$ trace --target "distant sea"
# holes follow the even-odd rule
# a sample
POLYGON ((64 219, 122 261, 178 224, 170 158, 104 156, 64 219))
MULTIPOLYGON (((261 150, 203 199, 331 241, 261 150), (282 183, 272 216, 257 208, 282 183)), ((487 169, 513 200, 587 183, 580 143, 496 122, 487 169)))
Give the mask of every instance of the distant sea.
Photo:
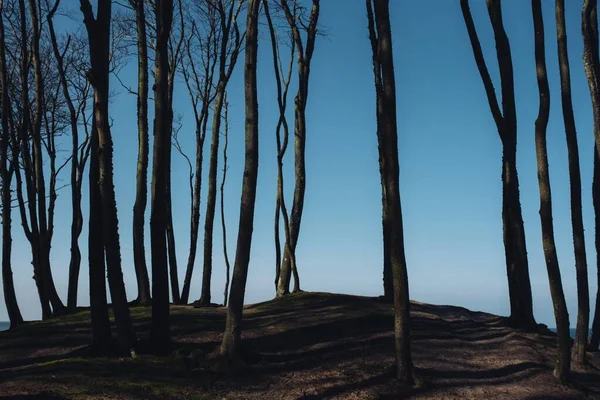
POLYGON ((0 331, 8 330, 10 326, 10 324, 11 323, 7 322, 0 321, 0 331))

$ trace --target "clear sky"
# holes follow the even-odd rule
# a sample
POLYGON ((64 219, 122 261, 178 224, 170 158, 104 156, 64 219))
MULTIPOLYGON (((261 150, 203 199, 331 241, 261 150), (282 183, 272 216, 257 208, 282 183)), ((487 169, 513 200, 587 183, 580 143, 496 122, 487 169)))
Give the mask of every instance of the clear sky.
MULTIPOLYGON (((391 10, 398 106, 398 123, 401 191, 411 298, 418 301, 454 305, 505 315, 509 306, 501 224, 501 146, 472 54, 458 1, 392 1, 391 10)), ((320 23, 327 36, 318 38, 313 59, 307 113, 307 190, 297 260, 303 290, 372 295, 382 294, 381 196, 378 170, 373 76, 364 1, 322 0, 320 23)), ((555 326, 541 241, 533 126, 539 108, 533 49, 531 2, 511 0, 503 3, 503 15, 513 54, 518 115, 518 165, 536 319, 551 326, 555 326)), ((260 160, 252 252, 246 294, 247 304, 274 297, 274 261, 273 224, 276 176, 274 127, 278 116, 268 32, 263 24, 260 35, 258 69, 260 160)), ((561 109, 553 2, 543 2, 551 96, 551 110, 548 137, 556 242, 572 328, 576 317, 576 285, 569 206, 567 154, 561 109)), ((137 297, 132 250, 132 208, 134 199, 137 147, 135 97, 124 92, 113 79, 114 99, 110 107, 115 145, 115 181, 120 222, 123 267, 129 299, 137 297)), ((579 138, 582 174, 584 217, 592 299, 597 290, 591 195, 593 138, 590 99, 582 61, 582 41, 580 31, 581 1, 567 1, 566 12, 575 114, 579 138)), ((225 197, 230 258, 234 259, 244 152, 243 55, 229 85, 230 117, 230 165, 225 197)), ((19 304, 26 320, 41 317, 30 261, 30 248, 22 233, 17 212, 13 216, 13 268, 19 304)), ((180 286, 184 275, 189 243, 189 198, 187 163, 173 150, 173 202, 180 286)), ((70 228, 70 195, 67 188, 59 193, 52 253, 53 272, 60 295, 66 302, 70 228)), ((471 1, 472 12, 492 77, 498 84, 498 73, 492 32, 484 0, 471 1)), ((175 112, 183 115, 182 141, 189 155, 194 151, 193 119, 185 87, 180 81, 175 90, 175 112)), ((221 302, 225 276, 220 223, 216 220, 214 238, 213 302, 221 302)), ((88 304, 87 234, 87 179, 84 185, 84 212, 86 223, 80 242, 83 255, 79 294, 80 304, 88 304)), ((202 268, 201 237, 190 299, 199 298, 202 268)), ((285 161, 287 201, 290 205, 293 186, 293 156, 290 151, 285 161)), ((134 58, 121 77, 133 87, 136 81, 136 68, 134 58)), ((200 232, 204 224, 208 167, 205 163, 200 232)), ((0 320, 7 320, 5 308, 0 306, 0 320)), ((147 259, 150 263, 149 239, 147 235, 147 259)), ((289 103, 296 89, 292 84, 289 103)), ((67 172, 59 179, 68 182, 67 172)))

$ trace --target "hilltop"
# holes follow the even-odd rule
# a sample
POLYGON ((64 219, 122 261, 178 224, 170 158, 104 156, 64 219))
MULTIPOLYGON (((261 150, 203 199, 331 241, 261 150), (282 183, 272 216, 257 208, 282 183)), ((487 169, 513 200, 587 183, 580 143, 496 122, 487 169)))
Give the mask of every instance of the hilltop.
MULTIPOLYGON (((552 376, 555 338, 551 332, 525 333, 507 327, 505 318, 458 307, 412 303, 413 331, 413 354, 419 381, 418 386, 409 392, 400 393, 393 380, 393 330, 392 307, 373 298, 325 293, 299 293, 280 300, 274 300, 245 307, 244 332, 246 363, 235 368, 219 368, 209 356, 218 347, 225 320, 225 308, 195 308, 188 306, 172 306, 172 332, 175 349, 171 356, 162 358, 143 354, 135 359, 111 358, 94 359, 86 357, 86 347, 90 340, 89 312, 85 311, 47 321, 30 323, 11 332, 0 332, 0 398, 135 399, 223 399, 314 399, 329 398, 352 399, 401 398, 430 399, 445 398, 468 399, 496 398, 509 399, 600 399, 600 354, 592 354, 590 368, 573 371, 573 384, 560 386, 552 376)), ((132 313, 141 344, 149 339, 150 308, 134 307, 132 313)))

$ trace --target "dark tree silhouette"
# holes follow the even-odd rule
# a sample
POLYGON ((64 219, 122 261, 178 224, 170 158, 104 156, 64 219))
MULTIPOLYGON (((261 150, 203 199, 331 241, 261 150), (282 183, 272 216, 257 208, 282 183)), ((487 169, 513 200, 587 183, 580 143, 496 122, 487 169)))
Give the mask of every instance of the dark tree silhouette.
POLYGON ((532 8, 535 36, 535 55, 540 104, 538 116, 535 123, 535 136, 538 178, 540 195, 540 216, 542 231, 542 242, 546 263, 557 329, 557 356, 554 374, 563 383, 568 380, 570 369, 570 349, 569 318, 562 283, 555 243, 552 210, 552 203, 547 150, 547 130, 550 108, 550 96, 545 56, 544 29, 541 0, 532 0, 532 8))
POLYGON ((389 0, 366 0, 369 32, 373 52, 376 98, 377 134, 384 146, 383 159, 384 168, 380 169, 385 174, 381 177, 385 185, 382 189, 385 193, 384 215, 389 231, 389 246, 385 251, 389 252, 394 284, 394 309, 396 377, 402 384, 410 386, 414 383, 410 333, 410 307, 408 278, 404 246, 403 224, 400 195, 396 103, 396 91, 389 7, 389 0))
POLYGON ((146 305, 150 303, 150 286, 146 261, 144 237, 144 220, 147 203, 147 181, 149 157, 148 98, 148 51, 146 25, 145 4, 144 0, 129 0, 130 5, 135 8, 135 14, 137 37, 138 79, 137 100, 138 149, 135 202, 133 208, 133 252, 138 291, 137 304, 146 305))
POLYGON ((248 0, 247 10, 245 59, 244 72, 245 110, 245 162, 242 186, 239 224, 236 253, 226 321, 226 325, 220 349, 220 354, 234 360, 239 357, 241 337, 244 299, 250 255, 254 217, 258 168, 258 102, 256 73, 257 61, 259 0, 248 0))
POLYGON ((502 198, 502 213, 504 242, 510 301, 510 321, 516 327, 526 329, 535 329, 536 325, 534 317, 524 229, 521 206, 516 162, 517 140, 517 127, 512 60, 510 46, 502 21, 501 2, 497 0, 486 0, 489 15, 495 38, 497 58, 500 72, 502 101, 502 112, 499 106, 492 81, 486 65, 469 6, 468 0, 461 0, 461 7, 474 56, 485 90, 489 104, 502 144, 503 159, 502 176, 503 193, 502 198))
POLYGON ((307 103, 311 61, 313 55, 318 28, 317 28, 320 9, 320 0, 312 0, 312 6, 308 23, 298 20, 296 12, 291 10, 287 0, 281 0, 280 3, 289 26, 292 31, 292 35, 298 55, 297 63, 298 83, 298 90, 294 102, 295 110, 294 135, 295 141, 294 145, 295 155, 295 188, 290 220, 290 241, 284 248, 284 253, 277 290, 277 296, 281 297, 289 293, 291 274, 294 273, 294 292, 300 291, 300 285, 299 276, 296 265, 292 265, 290 253, 295 253, 298 241, 303 210, 306 185, 305 158, 306 130, 306 107, 307 103), (300 31, 301 27, 307 31, 306 43, 303 43, 300 31))
MULTIPOLYGON (((597 256, 597 266, 599 282, 600 282, 600 174, 598 162, 600 155, 600 64, 598 44, 597 0, 584 0, 582 10, 583 61, 588 83, 591 98, 594 126, 595 151, 594 160, 593 200, 595 215, 595 240, 597 256)), ((597 294, 590 344, 591 350, 597 350, 600 343, 600 287, 597 294)))
POLYGON ((13 153, 12 161, 9 157, 9 150, 11 139, 11 130, 9 122, 12 118, 12 106, 10 102, 6 53, 4 18, 4 1, 0 0, 0 81, 1 103, 1 124, 2 132, 0 138, 0 171, 2 198, 2 272, 3 292, 11 329, 15 328, 24 322, 17 301, 11 264, 12 244, 11 220, 12 202, 11 183, 15 168, 19 168, 16 156, 17 148, 10 149, 13 153))
POLYGON ((577 282, 578 308, 575 342, 573 347, 574 361, 580 364, 586 364, 586 353, 589 325, 589 293, 587 265, 582 209, 581 179, 577 135, 573 111, 567 41, 564 5, 564 0, 557 0, 555 9, 556 17, 558 55, 560 70, 562 108, 568 152, 571 206, 571 214, 577 282))
MULTIPOLYGON (((121 266, 121 252, 119 239, 117 211, 113 179, 113 144, 110 129, 108 106, 109 95, 111 4, 111 0, 99 0, 97 7, 97 14, 95 18, 90 0, 80 0, 81 9, 88 36, 91 68, 88 72, 88 78, 94 90, 94 116, 96 129, 91 132, 97 136, 98 149, 91 154, 92 162, 98 162, 98 179, 89 181, 91 186, 98 185, 101 214, 102 238, 106 263, 108 280, 116 324, 117 338, 119 342, 121 352, 135 355, 136 339, 129 311, 121 266)), ((98 204, 90 213, 98 212, 98 204)))
POLYGON ((168 44, 173 20, 173 0, 159 0, 156 4, 156 27, 157 35, 156 42, 155 75, 155 106, 153 164, 151 192, 151 218, 150 222, 151 234, 152 258, 152 339, 155 352, 162 353, 167 351, 170 341, 169 294, 169 277, 168 273, 166 233, 167 227, 167 194, 166 190, 169 170, 169 156, 171 144, 171 125, 172 117, 169 102, 169 48, 168 44))

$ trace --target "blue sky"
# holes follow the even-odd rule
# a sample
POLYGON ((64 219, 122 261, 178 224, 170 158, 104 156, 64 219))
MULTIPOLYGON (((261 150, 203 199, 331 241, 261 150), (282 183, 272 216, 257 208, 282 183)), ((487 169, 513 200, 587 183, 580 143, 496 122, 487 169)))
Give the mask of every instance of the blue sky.
MULTIPOLYGON (((439 0, 426 2, 390 1, 396 73, 401 191, 411 298, 418 301, 455 305, 505 315, 509 306, 501 224, 501 146, 471 50, 458 1, 439 0)), ((307 185, 305 207, 297 258, 303 290, 379 295, 382 291, 381 207, 375 129, 374 89, 364 1, 337 1, 322 1, 320 23, 328 36, 318 38, 312 66, 307 114, 307 185)), ((554 321, 541 242, 538 189, 535 160, 534 127, 538 104, 534 62, 531 5, 525 1, 504 1, 504 21, 513 51, 519 130, 518 165, 536 319, 553 327, 554 321)), ((273 223, 276 176, 274 128, 278 116, 267 27, 261 26, 258 68, 260 161, 252 253, 245 302, 266 301, 274 296, 274 264, 273 223)), ((569 206, 567 154, 561 109, 553 3, 544 1, 548 71, 551 91, 551 110, 548 137, 556 242, 572 326, 576 316, 576 288, 569 206)), ((129 299, 136 297, 131 228, 137 146, 135 97, 124 92, 113 79, 114 98, 110 109, 114 124, 116 187, 124 272, 129 299)), ((593 141, 591 105, 582 62, 580 19, 581 1, 568 1, 566 12, 574 103, 581 157, 584 215, 592 300, 597 290, 591 195, 593 141)), ((229 85, 230 117, 230 165, 225 200, 230 258, 234 258, 243 162, 243 96, 242 57, 229 85)), ((31 268, 30 252, 16 212, 13 217, 13 269, 19 303, 26 320, 41 317, 31 268)), ((189 245, 189 193, 185 160, 173 151, 173 204, 180 282, 183 278, 189 245)), ((67 189, 59 193, 52 256, 53 272, 59 292, 66 302, 70 225, 70 196, 67 189)), ((472 12, 492 77, 498 83, 493 37, 484 1, 471 1, 472 12)), ((194 151, 193 117, 184 84, 177 83, 174 108, 184 116, 180 138, 189 155, 194 151)), ((214 240, 213 301, 221 302, 225 277, 220 224, 215 224, 214 240)), ((287 200, 290 204, 293 185, 293 158, 290 151, 285 162, 287 200)), ((197 299, 200 293, 202 257, 199 250, 190 299, 197 299)), ((81 271, 79 303, 88 304, 87 261, 81 271)), ((122 79, 133 86, 136 81, 135 60, 123 72, 122 79)), ((204 221, 208 167, 206 163, 201 211, 202 228, 204 221)), ((83 258, 87 260, 87 225, 80 240, 83 258)), ((84 211, 87 220, 87 180, 84 192, 84 211)), ((5 308, 0 306, 0 320, 7 320, 5 308)))

